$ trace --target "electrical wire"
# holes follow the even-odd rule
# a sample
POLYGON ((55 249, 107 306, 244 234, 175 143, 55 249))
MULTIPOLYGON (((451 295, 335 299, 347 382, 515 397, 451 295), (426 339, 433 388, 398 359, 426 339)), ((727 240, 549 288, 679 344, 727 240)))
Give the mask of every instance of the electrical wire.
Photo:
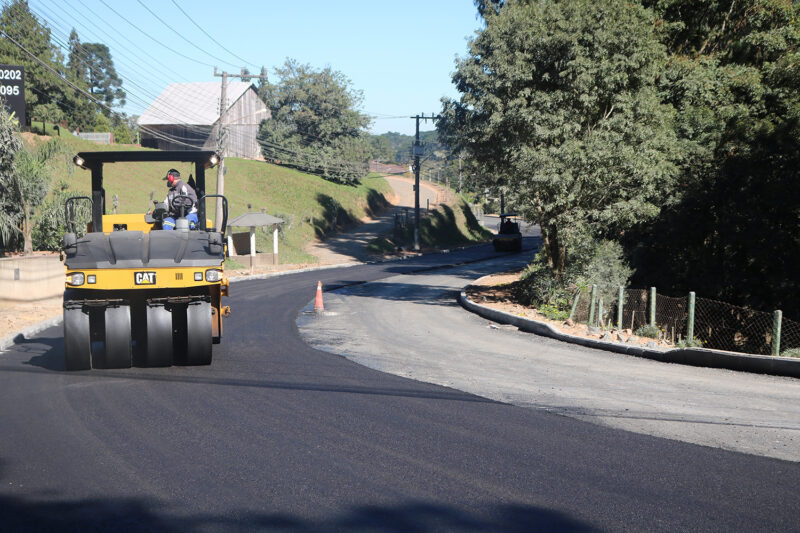
POLYGON ((218 41, 204 29, 196 22, 192 18, 175 0, 172 0, 172 2, 187 18, 193 24, 205 35, 213 42, 215 43, 228 53, 247 64, 248 64, 256 68, 260 68, 256 64, 248 61, 242 58, 228 49, 218 41))
POLYGON ((181 53, 166 45, 162 41, 155 38, 131 22, 115 10, 104 0, 98 0, 106 7, 129 25, 154 42, 177 55, 194 62, 205 66, 212 67, 214 66, 181 53))
POLYGON ((136 1, 143 7, 152 15, 169 29, 171 32, 180 37, 192 46, 193 46, 202 52, 206 55, 218 60, 230 66, 234 66, 225 60, 213 55, 200 47, 177 31, 154 12, 148 7, 140 0, 136 1))

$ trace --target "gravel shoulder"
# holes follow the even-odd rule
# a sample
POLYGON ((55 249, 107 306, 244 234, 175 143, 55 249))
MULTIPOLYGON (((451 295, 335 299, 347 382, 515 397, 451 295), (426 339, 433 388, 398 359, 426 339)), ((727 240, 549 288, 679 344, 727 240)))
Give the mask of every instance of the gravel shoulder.
POLYGON ((495 325, 462 309, 456 302, 457 293, 474 280, 490 273, 510 270, 530 259, 525 254, 441 271, 400 276, 326 293, 326 313, 320 317, 310 312, 300 313, 297 324, 304 339, 316 348, 341 355, 369 367, 421 381, 444 385, 515 405, 544 410, 611 427, 713 447, 793 461, 800 461, 800 380, 665 363, 585 348, 495 325))

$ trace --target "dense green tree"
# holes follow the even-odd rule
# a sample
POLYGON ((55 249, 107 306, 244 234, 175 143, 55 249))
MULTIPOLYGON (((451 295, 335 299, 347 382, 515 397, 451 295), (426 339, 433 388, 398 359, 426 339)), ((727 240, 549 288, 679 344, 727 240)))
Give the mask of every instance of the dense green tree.
POLYGON ((317 70, 306 64, 300 64, 288 58, 283 66, 275 69, 277 83, 262 82, 258 93, 271 111, 272 118, 262 123, 258 136, 265 156, 269 159, 292 163, 306 170, 319 173, 328 178, 343 181, 359 178, 366 174, 370 151, 368 136, 364 130, 370 123, 369 117, 358 110, 362 100, 361 93, 350 88, 350 82, 343 74, 328 67, 317 70))
POLYGON ((386 137, 378 135, 370 135, 371 155, 371 159, 386 163, 394 162, 395 158, 395 153, 389 141, 386 137))
POLYGON ((48 161, 64 150, 60 141, 55 138, 31 148, 23 148, 15 154, 14 171, 5 188, 3 202, 6 213, 15 224, 14 228, 22 236, 24 243, 23 250, 25 254, 33 253, 33 224, 38 208, 46 198, 49 190, 52 177, 47 165, 48 161))
MULTIPOLYGON (((0 14, 0 27, 7 38, 0 39, 0 63, 19 65, 25 67, 25 87, 26 113, 29 118, 45 115, 53 116, 52 105, 58 106, 71 127, 82 129, 89 125, 94 114, 93 105, 88 101, 86 96, 75 90, 66 83, 58 75, 64 76, 79 87, 85 87, 82 77, 73 74, 72 55, 66 67, 60 50, 51 43, 49 28, 41 24, 31 12, 27 0, 13 0, 4 5, 0 14), (39 62, 33 59, 22 48, 34 55, 42 62, 60 75, 55 74, 39 62), (37 106, 50 106, 38 111, 37 106)), ((77 42, 76 33, 73 40, 77 42)))
POLYGON ((676 130, 680 143, 679 175, 659 217, 627 234, 626 243, 637 270, 637 282, 657 285, 676 292, 694 290, 707 296, 766 309, 780 307, 795 316, 800 316, 800 285, 794 267, 800 260, 800 191, 796 174, 800 149, 800 103, 799 72, 800 8, 789 0, 721 1, 660 0, 643 2, 655 11, 659 29, 670 54, 660 82, 663 98, 677 109, 676 130))
POLYGON ((18 210, 12 203, 9 188, 12 184, 14 171, 14 162, 16 154, 23 146, 22 141, 18 134, 19 126, 5 110, 2 105, 0 108, 0 243, 6 248, 16 234, 17 221, 13 214, 18 210))
MULTIPOLYGON (((88 92, 88 73, 83 46, 74 27, 69 35, 69 52, 67 60, 67 76, 70 81, 82 89, 88 92)), ((76 98, 67 112, 67 119, 72 128, 82 131, 90 131, 94 126, 95 116, 97 112, 97 105, 90 99, 83 94, 77 93, 76 98)))
MULTIPOLYGON (((104 103, 106 107, 111 108, 125 105, 126 94, 122 87, 122 81, 117 75, 108 46, 100 43, 83 43, 82 48, 85 53, 84 59, 89 90, 96 98, 104 103)), ((104 113, 109 113, 104 108, 104 113)))
POLYGON ((458 101, 445 99, 438 128, 443 141, 455 150, 463 150, 479 166, 480 185, 500 188, 523 215, 541 226, 547 263, 553 277, 562 282, 571 247, 588 236, 617 235, 636 221, 657 214, 664 187, 670 184, 676 169, 671 161, 675 147, 671 108, 661 103, 656 82, 667 56, 655 33, 651 12, 638 5, 610 0, 540 1, 506 2, 498 9, 484 11, 486 27, 469 43, 469 55, 458 61, 453 80, 462 96, 458 101))

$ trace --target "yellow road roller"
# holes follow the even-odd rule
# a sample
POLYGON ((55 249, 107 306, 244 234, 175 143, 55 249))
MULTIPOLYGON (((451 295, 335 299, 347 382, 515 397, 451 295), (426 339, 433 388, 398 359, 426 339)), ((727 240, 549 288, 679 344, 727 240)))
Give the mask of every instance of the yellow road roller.
POLYGON ((65 364, 68 371, 95 368, 127 368, 133 366, 207 365, 212 362, 212 345, 220 342, 223 329, 222 319, 231 311, 220 302, 228 293, 228 282, 224 275, 225 241, 223 237, 227 220, 227 201, 222 195, 205 194, 205 170, 219 163, 219 156, 211 151, 106 151, 78 153, 72 161, 80 167, 91 171, 91 196, 69 198, 65 203, 66 233, 63 237, 63 257, 66 270, 66 280, 63 304, 65 364), (106 214, 103 166, 119 162, 177 162, 194 164, 194 189, 197 201, 187 196, 173 197, 173 206, 155 202, 150 212, 139 214, 106 214), (91 221, 84 236, 76 233, 76 215, 82 202, 91 205, 91 221), (206 217, 206 201, 210 197, 222 203, 222 218, 217 231, 206 217), (190 224, 185 214, 195 212, 198 224, 190 224), (162 224, 170 214, 169 225, 173 230, 165 230, 162 224))

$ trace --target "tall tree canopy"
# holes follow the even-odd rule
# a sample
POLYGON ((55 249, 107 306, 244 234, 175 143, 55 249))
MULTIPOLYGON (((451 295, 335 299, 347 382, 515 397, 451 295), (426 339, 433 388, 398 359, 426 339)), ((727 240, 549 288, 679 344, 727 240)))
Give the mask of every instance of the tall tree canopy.
POLYGON ((549 267, 554 277, 561 280, 569 257, 570 246, 586 237, 619 232, 641 218, 657 215, 663 187, 671 181, 676 170, 671 161, 675 142, 671 109, 660 101, 656 80, 666 60, 665 51, 654 32, 652 14, 640 5, 612 0, 576 0, 568 2, 543 1, 491 3, 497 9, 483 9, 486 26, 469 45, 469 55, 458 61, 453 80, 462 96, 458 101, 445 99, 439 129, 442 140, 455 149, 465 151, 481 168, 481 184, 500 188, 527 219, 540 223, 549 267))
POLYGON ((122 88, 122 82, 116 72, 108 46, 100 43, 84 43, 82 47, 85 53, 83 60, 85 67, 85 73, 90 92, 108 107, 125 106, 126 93, 122 88))
POLYGON ((263 83, 258 92, 271 111, 272 118, 262 123, 258 137, 261 142, 264 155, 269 159, 292 163, 308 171, 315 172, 332 179, 345 181, 362 177, 366 174, 371 149, 365 129, 370 123, 369 117, 358 110, 362 100, 362 94, 350 87, 350 82, 343 74, 328 67, 317 70, 306 64, 300 64, 288 58, 283 66, 275 69, 278 83, 263 83))
POLYGON ((642 3, 654 10, 657 24, 670 55, 660 82, 663 98, 676 108, 679 119, 676 129, 681 145, 680 174, 659 218, 626 235, 640 283, 656 284, 680 292, 691 290, 713 297, 765 309, 780 307, 791 316, 800 317, 800 281, 795 273, 800 257, 800 182, 796 177, 800 162, 800 5, 789 0, 646 0, 642 3))

